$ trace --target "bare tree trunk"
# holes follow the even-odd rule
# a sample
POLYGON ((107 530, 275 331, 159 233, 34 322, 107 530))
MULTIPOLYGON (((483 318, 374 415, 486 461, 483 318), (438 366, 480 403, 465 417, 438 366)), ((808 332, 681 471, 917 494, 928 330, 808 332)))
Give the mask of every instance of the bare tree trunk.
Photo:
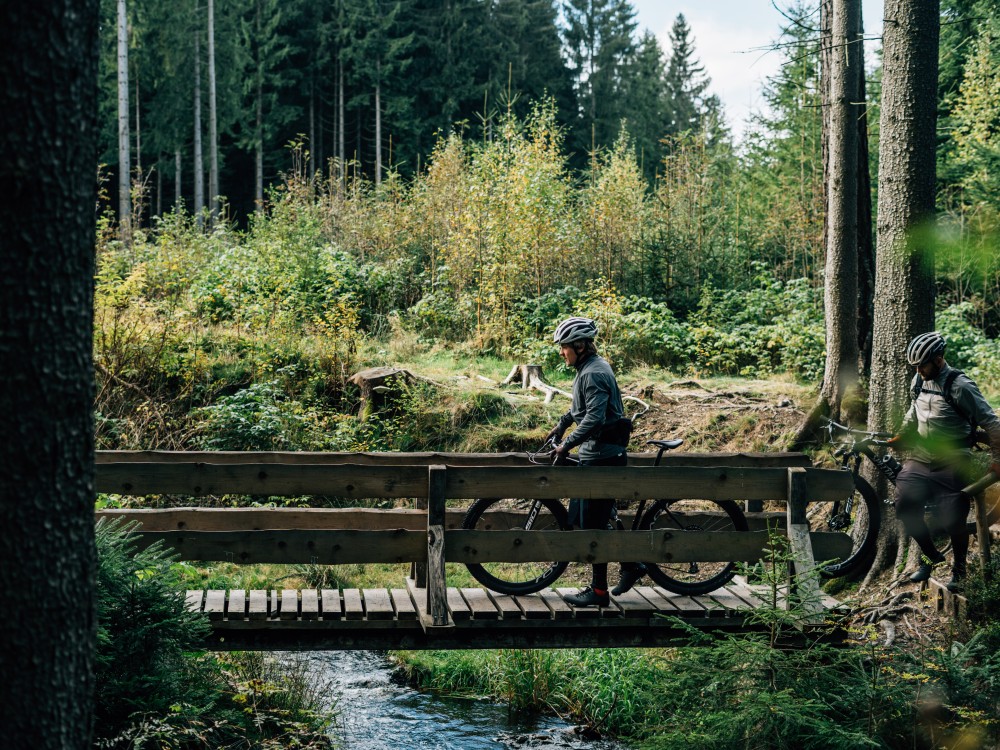
POLYGON ((196 226, 203 227, 203 213, 205 208, 204 185, 204 171, 202 138, 201 105, 200 40, 201 31, 198 19, 199 11, 199 0, 195 0, 194 7, 194 107, 193 164, 194 182, 194 210, 196 226))
MULTIPOLYGON (((382 171, 381 122, 381 82, 377 81, 375 89, 375 180, 376 187, 380 184, 382 171)), ((380 76, 380 63, 376 62, 377 77, 380 76)))
POLYGON ((130 129, 128 66, 128 24, 126 0, 117 0, 117 69, 118 91, 118 151, 119 159, 118 192, 120 239, 128 245, 131 241, 131 210, 130 189, 131 169, 130 152, 131 148, 130 129))
MULTIPOLYGON (((869 427, 889 432, 897 429, 906 407, 910 371, 904 355, 906 345, 915 334, 932 329, 934 321, 933 251, 924 229, 933 222, 935 201, 936 114, 940 18, 938 0, 885 0, 883 81, 880 128, 880 159, 877 216, 877 265, 869 427)), ((883 524, 875 560, 868 580, 895 565, 903 546, 893 517, 883 524)), ((884 493, 886 484, 870 470, 867 478, 884 493)))
POLYGON ((218 161, 218 123, 215 58, 214 18, 214 0, 207 0, 207 39, 209 102, 209 135, 210 145, 209 185, 210 219, 212 226, 218 220, 220 209, 219 199, 220 193, 218 161))
MULTIPOLYGON (((857 90, 859 97, 859 108, 857 120, 858 132, 858 204, 857 215, 858 237, 858 327, 859 371, 863 379, 868 379, 871 371, 875 277, 875 257, 872 235, 872 198, 868 140, 869 136, 867 99, 865 79, 864 58, 862 53, 861 63, 857 71, 858 79, 857 90)), ((858 33, 864 38, 863 21, 858 33)))
POLYGON ((97 198, 99 1, 95 0, 41 0, 31 3, 4 3, 0 16, 0 68, 5 72, 0 107, 0 233, 4 244, 0 259, 0 362, 5 381, 0 391, 0 412, 8 417, 0 452, 0 578, 0 588, 10 596, 3 614, 3 678, 6 684, 0 709, 4 748, 8 750, 84 750, 91 747, 96 631, 95 609, 93 363, 94 208, 97 198))
POLYGON ((856 406, 860 404, 858 266, 861 229, 859 225, 859 175, 868 171, 861 168, 858 119, 864 102, 859 86, 863 79, 863 49, 860 0, 824 0, 821 4, 820 84, 824 107, 822 151, 826 207, 823 230, 826 258, 824 283, 826 350, 825 370, 818 401, 804 421, 792 446, 792 450, 800 450, 815 440, 824 415, 840 420, 843 409, 857 422, 856 406))
POLYGON ((180 147, 175 149, 174 157, 175 167, 174 194, 174 208, 176 209, 180 206, 182 199, 182 155, 180 147))
POLYGON ((255 195, 256 211, 263 211, 264 202, 263 189, 263 123, 262 100, 262 86, 258 78, 257 89, 255 136, 255 195))
POLYGON ((856 120, 858 113, 857 70, 862 60, 862 42, 860 36, 860 0, 832 0, 830 95, 827 109, 829 121, 829 174, 827 186, 827 235, 825 280, 826 362, 821 398, 827 401, 831 415, 839 419, 842 400, 849 391, 858 387, 857 297, 857 241, 858 137, 856 120))
POLYGON ((343 63, 338 60, 338 158, 340 166, 340 172, 339 176, 342 187, 346 180, 346 149, 345 126, 345 83, 343 63))

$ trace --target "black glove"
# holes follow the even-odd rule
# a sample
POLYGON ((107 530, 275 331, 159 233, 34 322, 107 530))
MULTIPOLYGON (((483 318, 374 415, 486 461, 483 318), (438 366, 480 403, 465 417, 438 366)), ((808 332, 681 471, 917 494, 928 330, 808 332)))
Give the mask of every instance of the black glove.
POLYGON ((555 447, 553 465, 564 465, 567 463, 567 459, 570 449, 565 443, 560 443, 555 447))
POLYGON ((561 441, 562 437, 564 431, 558 427, 554 427, 546 436, 545 441, 550 442, 557 444, 561 441))

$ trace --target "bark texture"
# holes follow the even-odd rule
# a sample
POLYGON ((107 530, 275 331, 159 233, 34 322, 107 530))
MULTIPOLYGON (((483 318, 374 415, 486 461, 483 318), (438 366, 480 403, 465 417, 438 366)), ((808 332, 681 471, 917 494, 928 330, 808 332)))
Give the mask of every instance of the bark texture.
POLYGON ((92 291, 96 206, 98 0, 40 0, 34 3, 5 2, 0 30, 0 61, 4 83, 0 113, 0 238, 0 363, 5 379, 0 394, 0 412, 7 418, 0 462, 0 585, 9 598, 3 615, 0 667, 6 687, 0 705, 4 749, 90 748, 95 630, 94 604, 93 443, 92 291))
MULTIPOLYGON (((934 218, 935 194, 935 138, 940 18, 938 0, 889 0, 885 1, 883 83, 880 126, 880 161, 878 181, 876 285, 869 424, 874 430, 895 431, 908 405, 908 385, 912 370, 905 361, 905 347, 915 334, 934 328, 933 251, 928 229, 934 218)), ((894 565, 900 549, 899 535, 893 518, 884 521, 872 576, 894 565)), ((887 490, 885 482, 871 472, 868 478, 883 494, 887 490)))
POLYGON ((829 124, 829 164, 827 186, 827 233, 825 280, 826 360, 821 397, 827 401, 835 418, 839 418, 841 401, 850 390, 857 387, 859 354, 858 339, 858 134, 857 121, 859 112, 858 69, 862 65, 861 18, 861 0, 833 0, 830 42, 830 91, 827 112, 829 124))

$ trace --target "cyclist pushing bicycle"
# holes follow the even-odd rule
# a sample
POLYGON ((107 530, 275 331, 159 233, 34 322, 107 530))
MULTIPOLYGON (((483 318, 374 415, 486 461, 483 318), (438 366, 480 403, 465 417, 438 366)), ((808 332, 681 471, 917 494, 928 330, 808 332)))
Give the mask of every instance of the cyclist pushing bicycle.
MULTIPOLYGON (((553 338, 560 347, 560 354, 566 363, 577 370, 573 384, 571 406, 545 438, 557 442, 555 454, 557 463, 578 445, 579 466, 627 466, 628 426, 620 390, 612 368, 606 360, 598 355, 594 340, 597 335, 596 323, 589 318, 570 317, 556 327, 553 338), (563 440, 564 433, 575 422, 576 428, 563 440)), ((605 529, 612 516, 615 501, 611 499, 572 500, 570 507, 570 523, 584 529, 605 529)), ((608 586, 607 563, 593 564, 591 585, 577 594, 564 597, 573 606, 607 606, 610 601, 608 586)), ((615 595, 628 591, 644 573, 640 563, 623 563, 621 580, 614 590, 615 595)))
POLYGON ((908 363, 917 369, 911 384, 912 405, 903 420, 899 433, 888 442, 892 445, 909 450, 910 454, 896 480, 895 509, 907 532, 920 546, 924 559, 909 579, 915 583, 928 580, 934 567, 947 559, 935 546, 923 514, 927 502, 937 499, 941 522, 951 538, 953 554, 952 577, 947 586, 952 591, 959 590, 966 575, 966 560, 969 544, 969 531, 965 521, 970 509, 970 497, 961 491, 977 475, 971 459, 971 450, 981 429, 988 437, 991 453, 991 470, 1000 477, 1000 421, 973 381, 960 371, 950 367, 944 359, 946 340, 939 332, 929 332, 917 336, 908 345, 906 355, 908 363))

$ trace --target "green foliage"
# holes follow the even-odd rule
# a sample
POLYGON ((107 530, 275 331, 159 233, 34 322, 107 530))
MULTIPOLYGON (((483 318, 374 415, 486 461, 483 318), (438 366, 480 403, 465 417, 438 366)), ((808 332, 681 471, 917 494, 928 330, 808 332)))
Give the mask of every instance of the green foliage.
POLYGON ((224 396, 213 406, 204 407, 201 412, 204 416, 203 433, 195 442, 200 447, 207 450, 254 451, 288 450, 304 442, 301 437, 308 427, 301 403, 287 399, 277 380, 254 384, 230 396, 224 396))
POLYGON ((183 591, 172 568, 173 559, 159 545, 136 552, 135 537, 129 535, 130 527, 101 521, 96 526, 96 541, 98 556, 97 587, 97 656, 94 693, 99 697, 96 716, 99 736, 109 737, 128 724, 133 714, 143 712, 158 716, 169 715, 175 702, 184 701, 206 705, 214 698, 212 676, 207 662, 189 657, 189 653, 198 649, 209 630, 207 620, 186 610, 183 591))
POLYGON ((816 380, 821 376, 824 360, 824 345, 825 335, 822 314, 822 295, 804 279, 784 283, 775 278, 763 264, 756 264, 757 276, 753 287, 745 291, 705 289, 699 307, 690 320, 693 349, 692 359, 695 370, 715 373, 761 376, 780 371, 792 372, 808 380, 816 380))
POLYGON ((240 741, 255 747, 327 749, 333 746, 325 732, 331 718, 319 710, 321 699, 302 671, 257 655, 208 656, 201 647, 210 630, 206 617, 188 610, 185 604, 183 567, 158 544, 138 551, 132 525, 101 521, 96 525, 97 569, 97 624, 95 746, 101 748, 209 750, 240 741))

